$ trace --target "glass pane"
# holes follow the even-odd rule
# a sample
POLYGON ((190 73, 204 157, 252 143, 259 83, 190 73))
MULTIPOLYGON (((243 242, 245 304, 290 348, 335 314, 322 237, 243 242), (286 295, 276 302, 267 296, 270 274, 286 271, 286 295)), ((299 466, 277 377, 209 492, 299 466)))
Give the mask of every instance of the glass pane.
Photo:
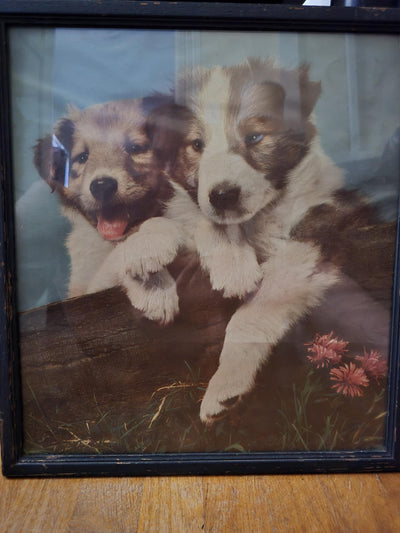
POLYGON ((386 425, 386 400, 398 196, 400 100, 399 37, 395 36, 300 33, 14 28, 10 32, 13 157, 25 445, 26 452, 84 453, 383 449, 386 425))

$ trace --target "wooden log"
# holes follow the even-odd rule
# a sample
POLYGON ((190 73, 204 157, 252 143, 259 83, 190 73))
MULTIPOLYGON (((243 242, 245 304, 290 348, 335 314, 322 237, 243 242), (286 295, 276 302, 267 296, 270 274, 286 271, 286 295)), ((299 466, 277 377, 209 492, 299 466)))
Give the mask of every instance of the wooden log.
MULTIPOLYGON (((370 258, 368 265, 374 267, 367 276, 365 267, 346 271, 342 282, 332 289, 319 307, 297 324, 281 341, 260 373, 254 391, 226 418, 207 428, 199 420, 199 405, 210 378, 216 370, 227 323, 240 302, 226 299, 211 289, 209 282, 193 258, 180 258, 173 266, 180 298, 180 314, 172 325, 164 327, 145 319, 132 306, 122 290, 118 288, 53 304, 21 314, 19 324, 23 398, 25 447, 27 452, 116 453, 129 452, 197 451, 305 449, 319 446, 328 416, 339 421, 342 411, 349 415, 347 427, 358 427, 380 387, 371 384, 369 395, 344 403, 336 402, 336 411, 328 412, 327 405, 314 395, 315 405, 306 405, 313 429, 307 444, 289 434, 296 417, 296 394, 303 390, 310 370, 306 346, 318 334, 333 332, 350 343, 352 354, 362 354, 364 347, 376 349, 388 356, 393 258, 393 233, 384 226, 371 232, 370 248, 354 255, 364 264, 364 257, 370 258), (386 253, 374 255, 374 248, 386 253)), ((352 430, 341 430, 340 440, 325 441, 322 446, 357 447, 378 447, 383 441, 385 418, 377 416, 378 423, 365 429, 365 440, 356 439, 352 430)), ((374 417, 385 410, 384 394, 374 406, 374 417)), ((328 370, 321 378, 326 392, 331 391, 328 370)))
POLYGON ((25 439, 27 448, 33 451, 60 446, 70 450, 93 451, 98 434, 101 441, 110 441, 114 449, 120 450, 119 436, 130 430, 129 422, 148 428, 153 417, 170 391, 180 393, 186 390, 199 397, 216 368, 227 322, 236 306, 236 302, 211 294, 211 288, 195 262, 181 272, 178 284, 180 291, 180 315, 172 325, 161 326, 144 318, 130 303, 123 291, 118 288, 53 304, 24 313, 20 317, 20 346, 23 390, 25 439))

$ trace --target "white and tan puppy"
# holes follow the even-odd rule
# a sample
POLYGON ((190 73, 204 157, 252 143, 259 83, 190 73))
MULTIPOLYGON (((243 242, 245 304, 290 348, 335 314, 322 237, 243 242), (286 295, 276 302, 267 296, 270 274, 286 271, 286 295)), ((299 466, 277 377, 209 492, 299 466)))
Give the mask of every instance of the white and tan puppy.
POLYGON ((180 235, 174 222, 162 218, 166 203, 175 194, 164 172, 163 163, 154 154, 152 142, 157 133, 153 124, 150 132, 147 119, 158 109, 168 105, 168 98, 156 96, 145 99, 118 101, 93 106, 81 111, 75 108, 70 109, 68 115, 57 123, 53 133, 40 140, 35 148, 35 163, 40 175, 59 196, 63 213, 71 223, 72 227, 67 239, 67 246, 71 261, 69 298, 119 285, 124 287, 133 305, 142 311, 146 317, 164 323, 170 322, 178 311, 178 300, 174 281, 164 267, 173 260, 180 245, 180 235))
POLYGON ((258 370, 278 342, 294 323, 320 302, 328 288, 338 281, 339 271, 324 255, 318 242, 308 238, 296 238, 304 224, 312 224, 318 219, 311 211, 323 207, 325 218, 334 215, 339 208, 336 192, 342 185, 342 173, 321 150, 311 113, 320 93, 320 84, 309 81, 307 69, 282 70, 269 61, 250 60, 238 66, 227 68, 217 66, 209 70, 197 70, 183 76, 178 85, 176 101, 188 109, 184 137, 175 166, 174 176, 197 201, 203 215, 194 222, 193 234, 203 268, 208 271, 214 289, 222 290, 226 296, 240 296, 244 301, 228 324, 218 370, 212 378, 202 401, 200 415, 203 422, 210 423, 251 389, 258 370))

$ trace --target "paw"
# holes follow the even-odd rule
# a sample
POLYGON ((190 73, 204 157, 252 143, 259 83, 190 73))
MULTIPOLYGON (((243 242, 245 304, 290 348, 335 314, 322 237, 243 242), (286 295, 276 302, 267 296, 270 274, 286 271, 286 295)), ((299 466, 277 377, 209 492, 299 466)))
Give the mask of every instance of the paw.
POLYGON ((181 234, 177 227, 168 220, 159 218, 159 219, 154 218, 143 223, 139 231, 127 239, 124 244, 124 254, 125 272, 134 278, 138 277, 146 280, 150 274, 158 272, 174 260, 178 252, 182 239, 181 234))
POLYGON ((255 291, 258 287, 263 275, 262 270, 258 263, 254 250, 248 245, 244 243, 243 247, 227 247, 221 250, 213 256, 209 255, 201 258, 201 267, 209 273, 210 281, 213 289, 221 291, 225 297, 236 297, 243 298, 247 295, 255 291))
POLYGON ((144 279, 148 279, 149 275, 158 272, 173 261, 177 254, 177 247, 170 246, 163 237, 159 235, 151 238, 151 240, 141 239, 136 243, 131 248, 125 255, 125 272, 134 278, 137 277, 144 279))
POLYGON ((254 382, 253 375, 246 375, 242 373, 238 373, 227 376, 220 367, 211 379, 200 407, 200 418, 205 424, 210 425, 239 403, 244 395, 251 390, 254 382))
POLYGON ((217 226, 208 220, 204 219, 198 223, 195 232, 195 241, 202 267, 209 275, 211 283, 213 289, 221 291, 225 297, 237 297, 241 298, 256 290, 263 276, 262 269, 258 263, 255 251, 249 243, 238 225, 222 226, 217 226))
POLYGON ((162 269, 161 271, 150 275, 145 281, 135 278, 133 278, 129 275, 125 276, 122 284, 131 303, 134 307, 142 312, 146 318, 164 325, 171 323, 179 312, 179 303, 175 281, 166 269, 162 269))

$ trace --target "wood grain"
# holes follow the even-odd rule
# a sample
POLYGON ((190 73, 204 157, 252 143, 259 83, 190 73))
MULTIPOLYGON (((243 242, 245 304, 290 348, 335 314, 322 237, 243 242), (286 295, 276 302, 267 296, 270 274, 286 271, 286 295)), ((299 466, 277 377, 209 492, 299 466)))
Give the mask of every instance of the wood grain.
POLYGON ((179 532, 201 531, 204 523, 203 510, 203 503, 204 501, 202 477, 184 478, 174 478, 147 478, 144 483, 142 506, 142 512, 140 515, 138 532, 156 531, 159 533, 165 533, 170 531, 179 532))
POLYGON ((212 533, 251 531, 255 533, 342 532, 395 533, 400 531, 400 474, 353 474, 351 475, 182 477, 85 479, 34 479, 16 480, 0 479, 0 533, 7 533, 79 533, 189 532, 212 533))
MULTIPOLYGON (((173 324, 165 327, 145 320, 118 288, 92 295, 56 303, 22 314, 19 320, 25 452, 30 453, 93 453, 227 451, 251 451, 319 449, 326 427, 326 411, 324 402, 309 402, 308 419, 314 429, 306 435, 307 444, 299 439, 287 422, 297 419, 292 390, 303 390, 310 369, 305 346, 320 332, 334 331, 337 336, 349 341, 353 354, 361 353, 365 344, 365 331, 368 331, 368 346, 386 355, 388 351, 389 310, 373 300, 350 279, 345 279, 330 291, 325 301, 287 334, 275 349, 268 362, 260 371, 253 391, 230 412, 230 420, 222 419, 206 429, 199 419, 199 404, 209 381, 216 369, 226 326, 236 304, 203 291, 192 290, 195 274, 184 285, 186 289, 180 304, 187 309, 173 324), (280 409, 282 404, 285 412, 283 418, 280 409)), ((379 447, 383 443, 385 419, 379 416, 386 408, 383 394, 359 441, 355 440, 353 426, 363 420, 380 388, 376 384, 361 400, 346 403, 347 423, 336 442, 334 429, 323 446, 344 449, 379 447)), ((341 415, 342 403, 332 404, 332 419, 341 415)), ((325 375, 325 390, 330 390, 331 383, 325 375)))

